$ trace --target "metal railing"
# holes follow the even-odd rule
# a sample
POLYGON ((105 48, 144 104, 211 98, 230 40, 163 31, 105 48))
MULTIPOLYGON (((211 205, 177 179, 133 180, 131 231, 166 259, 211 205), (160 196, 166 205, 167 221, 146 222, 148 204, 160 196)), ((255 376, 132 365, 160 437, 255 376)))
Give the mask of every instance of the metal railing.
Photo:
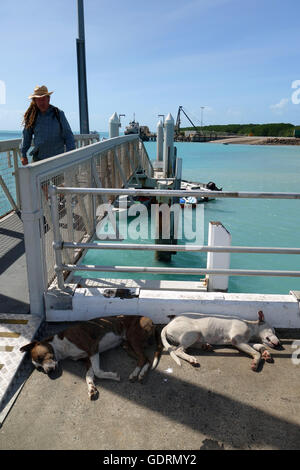
MULTIPOLYGON (((51 185, 50 192, 52 217, 54 230, 54 247, 56 263, 55 269, 57 276, 59 288, 64 288, 64 271, 132 272, 137 273, 183 274, 202 275, 225 275, 248 276, 277 276, 300 277, 300 271, 268 270, 222 269, 183 268, 136 266, 94 266, 63 263, 62 258, 62 249, 76 249, 80 248, 89 249, 140 250, 167 251, 178 251, 236 253, 265 253, 288 254, 300 254, 300 248, 261 247, 223 246, 174 245, 154 244, 146 244, 94 243, 79 243, 62 241, 59 225, 59 216, 57 208, 57 197, 58 193, 77 195, 85 194, 106 196, 111 195, 152 196, 163 196, 167 198, 186 196, 186 190, 128 189, 104 188, 78 188, 70 187, 58 188, 51 185)), ((211 191, 208 196, 207 191, 191 190, 188 194, 195 197, 224 198, 252 198, 275 199, 300 199, 300 193, 256 192, 227 192, 211 191)))
MULTIPOLYGON (((19 168, 22 167, 20 159, 21 155, 20 149, 21 139, 10 139, 12 140, 0 141, 0 217, 1 217, 13 210, 18 212, 21 208, 19 175, 19 168)), ((99 141, 99 134, 75 134, 74 136, 76 148, 81 148, 83 147, 99 141)))
MULTIPOLYGON (((144 177, 153 177, 153 167, 145 149, 137 134, 112 138, 65 153, 49 159, 19 168, 22 209, 22 218, 24 230, 31 312, 40 315, 44 310, 43 296, 55 278, 55 258, 53 250, 54 230, 51 214, 51 208, 48 196, 48 189, 52 184, 58 188, 57 209, 59 216, 59 229, 64 239, 72 240, 79 243, 89 242, 95 233, 96 213, 96 208, 99 203, 106 202, 105 195, 97 194, 65 194, 60 190, 66 187, 122 188, 128 186, 128 182, 133 175, 136 185, 142 182, 144 177)), ((75 264, 82 253, 82 248, 77 250, 65 249, 62 255, 62 259, 65 264, 75 264)), ((109 199, 114 200, 112 194, 109 199)))

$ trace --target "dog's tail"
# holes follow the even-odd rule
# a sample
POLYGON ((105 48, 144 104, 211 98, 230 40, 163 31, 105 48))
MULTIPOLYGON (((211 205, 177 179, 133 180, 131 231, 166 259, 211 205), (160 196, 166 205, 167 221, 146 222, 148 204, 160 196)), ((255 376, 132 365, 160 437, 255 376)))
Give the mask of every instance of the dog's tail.
POLYGON ((174 352, 176 348, 170 345, 167 340, 167 333, 166 333, 168 324, 162 329, 161 333, 161 337, 162 343, 164 347, 171 356, 176 363, 180 366, 181 366, 181 363, 175 352, 174 352))
POLYGON ((155 369, 158 363, 163 350, 163 346, 162 344, 160 332, 158 326, 157 327, 156 325, 155 330, 156 349, 155 351, 152 364, 151 369, 155 369))

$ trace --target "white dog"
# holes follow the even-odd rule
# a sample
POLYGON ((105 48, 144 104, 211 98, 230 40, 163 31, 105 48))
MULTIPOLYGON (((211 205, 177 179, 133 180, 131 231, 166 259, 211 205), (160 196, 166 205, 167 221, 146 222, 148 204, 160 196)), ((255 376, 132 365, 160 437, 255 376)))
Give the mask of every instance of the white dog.
POLYGON ((181 316, 176 317, 162 329, 161 336, 163 345, 178 365, 181 365, 178 357, 186 360, 192 364, 199 365, 196 358, 187 354, 185 350, 190 347, 211 348, 211 344, 218 345, 232 345, 253 357, 251 365, 252 370, 256 371, 261 358, 271 363, 272 357, 264 345, 274 348, 280 345, 280 341, 276 336, 273 328, 265 322, 263 312, 259 310, 258 315, 258 320, 253 321, 245 320, 223 316, 213 316, 191 313, 186 313, 181 316), (250 340, 260 340, 264 344, 249 344, 250 340), (168 340, 176 344, 176 347, 170 345, 168 340))

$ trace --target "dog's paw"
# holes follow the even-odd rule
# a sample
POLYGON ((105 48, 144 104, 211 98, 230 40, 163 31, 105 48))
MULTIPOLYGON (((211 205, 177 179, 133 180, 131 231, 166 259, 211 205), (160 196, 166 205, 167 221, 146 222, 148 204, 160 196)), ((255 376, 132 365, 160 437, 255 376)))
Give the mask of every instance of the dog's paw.
POLYGON ((91 401, 92 400, 96 400, 98 397, 99 393, 97 389, 93 384, 92 387, 91 385, 88 391, 88 395, 91 401))
POLYGON ((192 362, 191 365, 195 368, 200 368, 200 363, 198 362, 192 362))
POLYGON ((142 368, 137 366, 134 370, 129 376, 129 381, 131 382, 135 382, 138 378, 140 374, 141 370, 141 369, 142 368))
POLYGON ((193 367, 200 367, 200 365, 196 357, 190 356, 188 356, 188 360, 193 367))
POLYGON ((253 360, 251 363, 251 368, 253 371, 257 371, 259 364, 260 361, 258 360, 253 360))
POLYGON ((151 366, 149 362, 147 362, 142 368, 138 375, 138 379, 139 383, 143 383, 143 382, 147 375, 147 373, 151 366))
POLYGON ((262 353, 262 357, 266 362, 271 363, 275 362, 274 361, 270 353, 268 353, 270 352, 266 350, 262 353))
POLYGON ((137 381, 138 376, 133 374, 133 373, 129 375, 128 379, 131 383, 135 383, 133 382, 137 381))
POLYGON ((146 376, 144 375, 139 375, 138 378, 138 383, 143 384, 144 384, 146 376))

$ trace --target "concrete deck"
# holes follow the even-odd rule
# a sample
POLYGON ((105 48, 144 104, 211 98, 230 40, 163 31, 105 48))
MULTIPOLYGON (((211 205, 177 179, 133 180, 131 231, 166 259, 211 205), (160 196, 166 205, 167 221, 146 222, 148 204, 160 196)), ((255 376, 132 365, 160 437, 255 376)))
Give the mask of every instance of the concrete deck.
MULTIPOLYGON (((58 375, 51 380, 47 375, 32 369, 28 357, 24 362, 25 378, 15 390, 14 402, 0 430, 0 450, 31 449, 97 449, 144 450, 265 449, 300 449, 300 365, 293 364, 292 357, 300 347, 293 348, 293 340, 300 338, 298 330, 290 332, 277 331, 283 341, 283 351, 273 351, 274 364, 261 364, 259 372, 252 372, 250 368, 251 359, 230 348, 223 349, 219 348, 210 353, 199 353, 200 368, 194 368, 182 360, 182 367, 178 367, 168 354, 164 353, 156 370, 150 372, 145 384, 131 383, 127 379, 134 366, 134 361, 120 348, 104 353, 101 357, 101 367, 105 370, 112 370, 121 373, 121 382, 98 380, 99 398, 95 401, 89 402, 85 380, 85 365, 81 362, 63 361, 58 375)), ((1 308, 7 313, 23 314, 29 311, 26 266, 22 245, 22 230, 0 224, 2 236, 8 237, 1 261, 1 308)), ((43 338, 64 328, 67 324, 47 323, 44 328, 43 338)))
MULTIPOLYGON (((231 348, 220 348, 208 353, 192 351, 199 356, 200 368, 195 368, 183 361, 181 368, 164 352, 156 370, 150 372, 145 384, 129 383, 128 376, 134 367, 134 361, 120 348, 101 354, 101 367, 105 370, 119 371, 122 382, 98 380, 99 398, 95 401, 89 401, 84 377, 86 368, 81 361, 64 360, 61 364, 60 373, 52 380, 42 372, 33 371, 0 430, 0 449, 50 449, 143 450, 266 449, 300 449, 300 366, 292 363, 291 356, 296 350, 292 348, 293 338, 283 339, 283 351, 273 351, 274 364, 262 363, 258 372, 253 372, 250 368, 251 359, 231 348)), ((47 335, 59 330, 67 324, 47 324, 47 335)), ((280 332, 281 338, 289 335, 280 332)))

